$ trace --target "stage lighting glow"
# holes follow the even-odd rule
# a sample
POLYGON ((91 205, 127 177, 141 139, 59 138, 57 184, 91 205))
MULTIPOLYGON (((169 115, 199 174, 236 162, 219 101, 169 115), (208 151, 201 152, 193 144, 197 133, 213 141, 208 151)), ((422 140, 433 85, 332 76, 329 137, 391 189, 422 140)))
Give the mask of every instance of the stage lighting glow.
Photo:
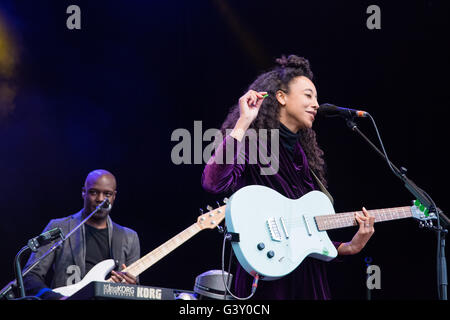
POLYGON ((13 34, 10 27, 9 27, 5 18, 0 14, 0 119, 13 111, 14 107, 14 99, 16 95, 16 86, 14 82, 16 74, 18 59, 18 51, 13 34))

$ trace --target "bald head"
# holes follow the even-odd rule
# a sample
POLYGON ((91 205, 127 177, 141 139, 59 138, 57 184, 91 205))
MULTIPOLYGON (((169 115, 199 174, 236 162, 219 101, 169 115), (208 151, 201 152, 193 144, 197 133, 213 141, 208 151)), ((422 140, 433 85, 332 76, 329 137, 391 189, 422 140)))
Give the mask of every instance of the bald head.
POLYGON ((85 188, 89 185, 91 185, 100 179, 106 180, 113 184, 113 189, 115 190, 117 185, 116 180, 113 174, 106 170, 102 169, 96 169, 98 170, 91 171, 88 175, 86 179, 84 184, 85 188))
MULTIPOLYGON (((106 170, 99 169, 93 171, 89 173, 85 181, 84 187, 82 189, 82 197, 84 200, 84 209, 87 214, 91 212, 102 202, 108 197, 112 207, 117 193, 116 188, 116 180, 113 174, 106 170)), ((105 219, 110 212, 105 210, 101 210, 93 216, 93 219, 105 219)))

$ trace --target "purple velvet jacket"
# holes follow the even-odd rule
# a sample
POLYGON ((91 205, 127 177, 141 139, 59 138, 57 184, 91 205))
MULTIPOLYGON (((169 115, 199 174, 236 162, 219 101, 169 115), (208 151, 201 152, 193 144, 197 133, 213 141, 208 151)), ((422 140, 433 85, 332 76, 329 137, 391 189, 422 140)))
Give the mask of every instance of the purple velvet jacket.
MULTIPOLYGON (((230 136, 226 136, 222 143, 217 147, 214 154, 205 167, 202 177, 202 186, 206 191, 217 194, 234 192, 247 185, 261 185, 269 187, 289 198, 296 199, 310 191, 318 189, 310 173, 306 156, 298 139, 290 140, 291 153, 284 140, 287 137, 281 135, 280 140, 285 143, 279 143, 279 158, 272 161, 279 161, 279 167, 276 174, 268 175, 262 175, 260 169, 268 166, 263 164, 268 161, 253 161, 248 143, 240 142, 230 136), (225 161, 225 154, 234 156, 233 161, 225 161), (217 157, 223 157, 223 164, 215 163, 217 157), (244 157, 245 161, 238 161, 238 157, 244 157)), ((331 298, 326 272, 326 262, 307 257, 298 268, 283 278, 272 281, 259 281, 258 287, 253 299, 293 300, 297 299, 322 300, 331 298)), ((235 273, 235 293, 240 297, 245 297, 249 295, 253 278, 238 264, 235 273)), ((264 155, 270 155, 270 151, 261 153, 261 144, 259 144, 259 157, 264 160, 264 155)), ((333 242, 337 249, 341 242, 333 242)))

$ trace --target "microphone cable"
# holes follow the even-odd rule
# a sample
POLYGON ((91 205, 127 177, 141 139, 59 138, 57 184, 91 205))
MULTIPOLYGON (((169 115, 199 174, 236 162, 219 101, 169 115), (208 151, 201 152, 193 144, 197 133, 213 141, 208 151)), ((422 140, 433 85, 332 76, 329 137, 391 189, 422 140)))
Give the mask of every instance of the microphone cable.
MULTIPOLYGON (((445 237, 445 233, 442 237, 441 233, 443 232, 446 233, 448 232, 444 229, 441 230, 439 211, 433 199, 422 189, 416 185, 415 187, 424 194, 426 198, 431 202, 432 208, 436 213, 437 221, 437 226, 435 227, 437 232, 437 272, 438 294, 438 298, 439 300, 443 299, 447 300, 447 296, 445 292, 441 293, 441 289, 439 285, 441 281, 441 266, 440 262, 441 256, 441 243, 442 239, 440 238, 445 237), (444 297, 441 295, 445 295, 444 297)), ((374 119, 370 114, 366 112, 367 115, 371 120, 376 132, 379 141, 384 155, 389 166, 394 175, 399 176, 399 173, 394 170, 389 159, 382 140, 377 126, 374 119)), ((442 284, 447 286, 447 283, 442 284)))

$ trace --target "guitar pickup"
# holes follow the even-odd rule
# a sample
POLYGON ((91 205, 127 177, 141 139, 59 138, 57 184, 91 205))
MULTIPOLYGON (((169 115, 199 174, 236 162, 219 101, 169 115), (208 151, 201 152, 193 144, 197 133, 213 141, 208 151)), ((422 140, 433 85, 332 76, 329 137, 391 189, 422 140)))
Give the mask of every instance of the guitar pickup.
POLYGON ((283 217, 280 217, 280 219, 281 225, 285 235, 286 239, 289 239, 289 235, 287 231, 286 225, 284 220, 283 217))
POLYGON ((282 241, 281 234, 277 223, 275 218, 271 217, 266 221, 266 223, 271 237, 273 241, 282 241))
POLYGON ((308 236, 311 236, 312 234, 307 218, 304 214, 302 217, 305 225, 306 230, 308 234, 308 236))

